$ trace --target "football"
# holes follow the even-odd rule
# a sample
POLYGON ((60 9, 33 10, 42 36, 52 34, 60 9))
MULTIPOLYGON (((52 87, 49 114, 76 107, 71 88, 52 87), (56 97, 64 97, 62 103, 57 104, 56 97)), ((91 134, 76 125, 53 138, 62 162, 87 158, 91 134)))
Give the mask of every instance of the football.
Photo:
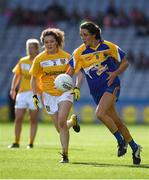
POLYGON ((71 90, 73 87, 73 79, 67 74, 61 74, 57 76, 54 82, 55 83, 55 87, 62 92, 65 92, 71 90))

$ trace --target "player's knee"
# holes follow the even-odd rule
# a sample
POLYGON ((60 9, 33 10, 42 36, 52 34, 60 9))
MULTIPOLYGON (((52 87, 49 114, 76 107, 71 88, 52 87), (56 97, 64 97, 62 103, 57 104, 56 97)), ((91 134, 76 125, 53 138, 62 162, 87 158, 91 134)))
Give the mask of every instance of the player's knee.
POLYGON ((66 124, 67 123, 63 121, 59 121, 58 125, 59 129, 64 129, 66 124))
POLYGON ((105 116, 105 112, 99 109, 100 110, 96 111, 96 116, 101 120, 103 120, 105 116))

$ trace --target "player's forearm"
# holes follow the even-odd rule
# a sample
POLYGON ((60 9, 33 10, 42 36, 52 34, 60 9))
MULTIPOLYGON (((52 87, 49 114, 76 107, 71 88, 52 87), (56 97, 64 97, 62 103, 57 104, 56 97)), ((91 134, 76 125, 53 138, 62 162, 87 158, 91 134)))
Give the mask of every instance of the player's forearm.
POLYGON ((78 74, 77 73, 76 83, 76 87, 80 88, 83 80, 84 78, 83 74, 80 70, 78 74))
POLYGON ((17 85, 18 85, 20 80, 20 76, 15 74, 13 77, 11 85, 11 91, 14 90, 16 90, 17 85))
POLYGON ((123 60, 119 67, 115 72, 117 76, 121 74, 126 70, 129 65, 128 60, 126 58, 124 59, 123 60))
POLYGON ((37 94, 36 87, 36 77, 32 76, 31 79, 31 88, 34 95, 37 94))
POLYGON ((70 75, 72 77, 74 73, 74 70, 70 65, 68 69, 66 72, 66 74, 70 75))

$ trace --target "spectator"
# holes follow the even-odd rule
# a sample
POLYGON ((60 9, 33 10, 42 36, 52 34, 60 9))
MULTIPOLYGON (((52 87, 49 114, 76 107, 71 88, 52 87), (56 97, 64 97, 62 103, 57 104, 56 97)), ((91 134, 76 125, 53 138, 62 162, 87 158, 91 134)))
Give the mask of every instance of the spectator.
POLYGON ((65 11, 64 7, 63 7, 60 5, 58 0, 53 0, 52 6, 51 4, 48 8, 47 8, 45 12, 47 14, 45 15, 50 14, 51 16, 51 20, 56 22, 61 21, 63 21, 68 20, 67 13, 65 11))
POLYGON ((111 17, 116 17, 118 13, 117 12, 117 8, 116 8, 114 0, 109 0, 109 3, 106 9, 105 13, 108 15, 113 16, 111 17))

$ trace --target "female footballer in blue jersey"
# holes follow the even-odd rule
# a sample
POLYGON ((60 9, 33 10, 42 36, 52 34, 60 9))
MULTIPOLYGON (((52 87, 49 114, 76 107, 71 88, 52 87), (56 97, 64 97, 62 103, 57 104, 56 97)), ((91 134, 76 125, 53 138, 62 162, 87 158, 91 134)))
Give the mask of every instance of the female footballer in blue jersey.
POLYGON ((125 56, 125 52, 123 51, 116 45, 111 42, 101 39, 101 30, 95 23, 91 22, 85 22, 80 25, 80 34, 82 41, 83 39, 83 44, 76 49, 75 50, 69 63, 70 67, 67 73, 72 76, 74 71, 78 73, 78 77, 77 81, 76 86, 73 91, 76 100, 79 100, 80 96, 80 92, 79 90, 82 79, 83 73, 84 73, 92 96, 94 100, 97 105, 96 111, 96 115, 107 127, 115 137, 118 143, 118 157, 123 156, 127 151, 127 144, 129 144, 132 150, 133 164, 140 164, 141 160, 140 155, 141 147, 135 142, 130 134, 129 130, 127 128, 121 120, 116 110, 115 103, 118 100, 120 92, 120 80, 118 76, 126 70, 128 66, 128 61, 125 56))

